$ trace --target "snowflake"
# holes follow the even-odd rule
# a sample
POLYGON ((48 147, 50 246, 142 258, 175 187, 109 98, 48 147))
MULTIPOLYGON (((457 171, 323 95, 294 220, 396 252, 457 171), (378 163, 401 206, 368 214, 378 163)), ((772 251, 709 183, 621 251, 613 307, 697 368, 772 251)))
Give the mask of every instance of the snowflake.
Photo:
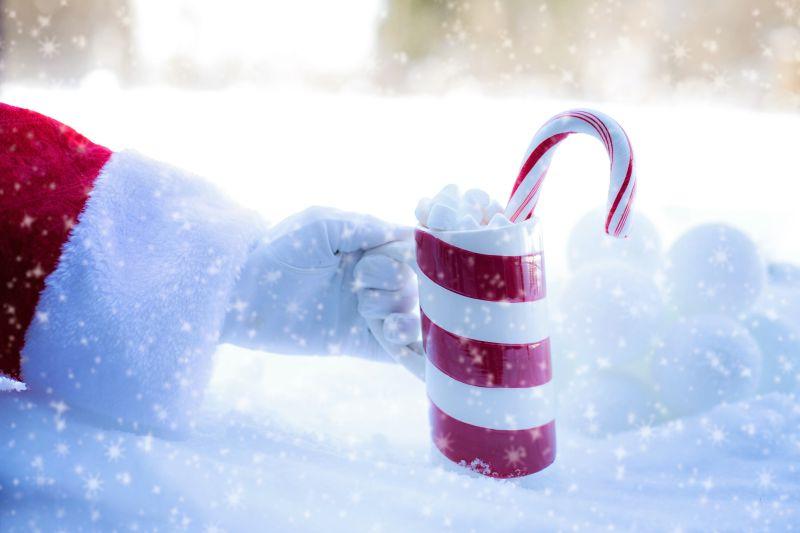
POLYGON ((342 345, 339 343, 329 343, 327 346, 327 352, 332 355, 338 355, 342 353, 342 345))
POLYGON ((367 287, 366 283, 361 275, 354 276, 354 278, 350 288, 351 292, 355 293, 367 287))
POLYGON ((240 299, 236 299, 236 301, 232 304, 232 308, 238 312, 241 313, 247 308, 248 304, 247 302, 240 299))
POLYGON ((102 491, 103 485, 103 481, 99 475, 91 475, 84 478, 84 485, 85 493, 87 498, 93 498, 102 491))
POLYGON ((50 407, 55 410, 57 416, 62 416, 69 408, 66 403, 62 401, 56 402, 50 402, 50 407))
POLYGON ((436 445, 439 450, 443 451, 447 451, 452 450, 452 446, 453 440, 449 433, 446 435, 442 435, 436 436, 434 440, 436 445))
POLYGON ((537 441, 543 437, 541 428, 540 427, 536 427, 529 430, 528 433, 529 434, 532 441, 532 442, 536 442, 537 441))
POLYGON ((505 450, 505 458, 507 463, 512 466, 515 466, 521 463, 523 459, 528 455, 525 448, 521 446, 517 446, 505 450))
POLYGON ((263 278, 266 282, 271 284, 276 282, 282 278, 282 272, 278 270, 274 271, 270 271, 264 274, 263 278))
POLYGON ((620 446, 619 446, 613 452, 618 462, 622 460, 627 456, 627 452, 624 447, 620 446))
POLYGON ((730 260, 731 260, 729 252, 723 248, 717 248, 712 254, 710 258, 709 257, 709 262, 713 264, 722 266, 730 264, 730 260))
POLYGON ((41 265, 42 264, 37 264, 35 268, 29 271, 29 274, 36 278, 40 278, 44 276, 45 272, 41 265))
POLYGON ((672 50, 672 55, 674 59, 680 62, 689 57, 689 51, 687 47, 679 43, 674 46, 672 50))
POLYGON ((720 428, 715 426, 710 432, 710 436, 712 443, 717 444, 724 442, 726 435, 724 431, 720 428))
POLYGON ((296 302, 290 302, 286 305, 285 310, 287 314, 292 315, 298 316, 301 314, 302 310, 301 306, 296 302))
POLYGON ((759 487, 766 489, 771 488, 774 484, 774 478, 771 472, 764 470, 758 474, 758 481, 759 487))
POLYGON ((242 503, 243 490, 241 487, 237 487, 226 495, 225 500, 229 508, 237 508, 241 507, 242 503))
POLYGON ((153 437, 151 434, 147 434, 147 435, 141 438, 138 444, 139 448, 143 450, 146 454, 147 453, 151 452, 153 448, 153 437))
POLYGON ((44 58, 50 58, 55 56, 58 52, 60 45, 55 39, 51 38, 40 41, 40 45, 39 50, 41 54, 44 58))
POLYGON ((118 460, 123 457, 124 450, 122 446, 122 442, 120 438, 116 443, 109 444, 106 448, 105 455, 108 460, 112 462, 116 462, 118 460))

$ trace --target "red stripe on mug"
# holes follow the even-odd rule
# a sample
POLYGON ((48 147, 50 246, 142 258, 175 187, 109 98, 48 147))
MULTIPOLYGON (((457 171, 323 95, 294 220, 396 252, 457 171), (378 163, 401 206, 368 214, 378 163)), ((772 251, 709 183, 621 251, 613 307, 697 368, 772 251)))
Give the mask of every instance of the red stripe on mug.
POLYGON ((532 344, 504 344, 475 340, 460 336, 444 330, 433 322, 421 311, 423 346, 428 358, 439 370, 458 381, 475 386, 516 388, 537 386, 549 382, 552 377, 549 337, 532 344))
POLYGON ((469 251, 447 243, 425 231, 418 229, 415 232, 417 255, 417 262, 421 271, 437 284, 453 292, 475 299, 491 301, 521 302, 539 300, 546 296, 543 254, 541 252, 529 255, 515 256, 488 255, 469 251))
POLYGON ((432 437, 435 445, 448 459, 474 469, 480 473, 494 477, 509 478, 524 476, 543 470, 555 460, 556 441, 555 434, 555 421, 534 428, 522 430, 497 430, 474 426, 452 418, 430 402, 429 414, 432 428, 432 437))

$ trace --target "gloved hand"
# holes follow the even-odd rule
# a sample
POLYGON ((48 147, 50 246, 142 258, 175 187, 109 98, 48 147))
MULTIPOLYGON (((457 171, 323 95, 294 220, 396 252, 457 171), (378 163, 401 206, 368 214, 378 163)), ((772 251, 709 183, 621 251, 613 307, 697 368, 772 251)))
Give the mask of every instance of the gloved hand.
POLYGON ((289 218, 272 228, 251 253, 235 286, 220 341, 250 348, 282 353, 305 354, 349 354, 375 359, 391 359, 367 326, 369 319, 387 346, 400 348, 416 342, 420 334, 419 317, 411 312, 416 308, 417 291, 412 269, 408 265, 381 253, 365 253, 387 243, 396 251, 400 248, 411 249, 411 229, 394 226, 370 216, 347 213, 327 208, 313 207, 289 218))

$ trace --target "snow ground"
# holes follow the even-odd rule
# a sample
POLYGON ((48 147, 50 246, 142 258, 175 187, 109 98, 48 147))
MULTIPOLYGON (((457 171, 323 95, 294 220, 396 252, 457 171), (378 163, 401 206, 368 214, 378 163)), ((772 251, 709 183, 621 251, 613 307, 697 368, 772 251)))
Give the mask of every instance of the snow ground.
POLYGON ((202 419, 191 437, 176 441, 99 429, 74 418, 72 413, 21 396, 0 398, 0 427, 4 428, 3 459, 0 474, 4 504, 0 516, 5 531, 43 530, 176 529, 246 531, 516 531, 585 529, 716 531, 761 530, 794 530, 800 522, 800 440, 800 408, 785 396, 773 395, 744 404, 719 407, 707 415, 619 435, 601 442, 560 432, 559 457, 554 470, 523 485, 454 473, 429 462, 423 387, 397 367, 342 358, 293 358, 247 353, 225 347, 219 355, 228 362, 213 383, 202 419))
MULTIPOLYGON (((67 407, 21 393, 0 395, 0 528, 5 531, 102 530, 432 531, 629 530, 795 530, 800 528, 800 408, 794 397, 775 393, 711 410, 704 414, 594 440, 559 425, 559 457, 547 474, 519 483, 490 480, 441 468, 429 455, 424 387, 398 367, 341 357, 292 357, 255 353, 223 345, 219 350, 215 374, 195 430, 183 439, 125 433, 97 426, 67 407)), ((275 220, 313 203, 368 212, 410 225, 417 199, 452 181, 482 188, 504 198, 530 135, 546 117, 577 102, 490 98, 466 93, 447 97, 381 97, 356 93, 320 94, 286 88, 263 93, 244 88, 224 93, 188 93, 155 89, 124 91, 100 85, 73 92, 5 87, 2 100, 50 114, 114 148, 130 147, 216 179, 231 195, 275 220)), ((626 125, 639 161, 639 207, 657 221, 667 243, 682 229, 701 220, 723 219, 746 228, 770 258, 796 261, 800 254, 796 237, 780 230, 797 224, 791 214, 798 191, 794 142, 800 118, 691 105, 640 108, 598 105, 626 125)), ((577 138, 563 147, 551 170, 542 202, 549 275, 556 280, 565 270, 564 246, 568 231, 583 212, 604 202, 607 164, 600 144, 577 138)))

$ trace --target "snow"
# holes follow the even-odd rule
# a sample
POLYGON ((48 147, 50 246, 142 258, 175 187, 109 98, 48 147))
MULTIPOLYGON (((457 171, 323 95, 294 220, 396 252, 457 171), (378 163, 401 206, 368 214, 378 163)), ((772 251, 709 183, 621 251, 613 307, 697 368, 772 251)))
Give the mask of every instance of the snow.
MULTIPOLYGON (((57 530, 342 531, 508 531, 598 529, 686 531, 796 529, 800 523, 800 391, 754 395, 683 418, 669 418, 656 405, 632 424, 613 421, 631 429, 597 439, 566 415, 558 418, 558 458, 551 470, 521 481, 498 481, 451 469, 430 451, 424 386, 399 366, 342 357, 301 357, 259 353, 224 345, 218 350, 213 378, 195 427, 187 435, 132 434, 101 425, 69 406, 23 392, 0 394, 0 526, 3 531, 57 530)), ((324 94, 288 87, 262 92, 246 88, 210 93, 155 89, 36 90, 6 86, 2 100, 51 114, 115 149, 127 146, 216 179, 235 198, 276 220, 312 204, 329 204, 413 225, 416 200, 450 182, 486 190, 492 198, 505 198, 530 135, 552 113, 577 105, 603 108, 627 127, 639 161, 639 206, 654 222, 666 247, 689 226, 717 218, 746 230, 767 260, 797 262, 800 243, 781 228, 792 227, 797 185, 792 173, 799 118, 696 105, 645 107, 487 97, 469 92, 437 97, 384 97, 354 92, 324 94), (758 150, 746 133, 759 132, 758 150)), ((604 203, 608 164, 601 143, 578 138, 565 143, 552 165, 540 205, 556 324, 561 313, 556 296, 570 286, 566 248, 569 232, 584 213, 604 203)), ((569 362, 554 341, 556 373, 592 375, 599 365, 569 362)), ((628 374, 637 376, 636 385, 649 387, 644 356, 628 374)), ((773 285, 764 305, 783 300, 787 290, 773 285)), ((636 404, 636 394, 609 398, 610 405, 636 404)), ((777 310, 793 309, 791 299, 777 310)))
POLYGON ((398 367, 343 358, 292 358, 243 352, 225 347, 218 356, 227 363, 212 385, 203 418, 190 438, 178 441, 128 434, 84 424, 70 410, 57 416, 58 408, 20 396, 1 398, 0 425, 5 429, 0 477, 5 504, 0 515, 5 531, 51 530, 82 526, 96 530, 140 528, 207 530, 396 531, 528 531, 532 529, 594 529, 614 524, 617 529, 696 530, 786 529, 798 523, 798 470, 800 410, 786 396, 772 395, 741 404, 719 407, 705 415, 654 427, 647 426, 599 442, 560 431, 557 465, 541 479, 531 479, 527 486, 455 473, 429 463, 423 387, 398 367))

